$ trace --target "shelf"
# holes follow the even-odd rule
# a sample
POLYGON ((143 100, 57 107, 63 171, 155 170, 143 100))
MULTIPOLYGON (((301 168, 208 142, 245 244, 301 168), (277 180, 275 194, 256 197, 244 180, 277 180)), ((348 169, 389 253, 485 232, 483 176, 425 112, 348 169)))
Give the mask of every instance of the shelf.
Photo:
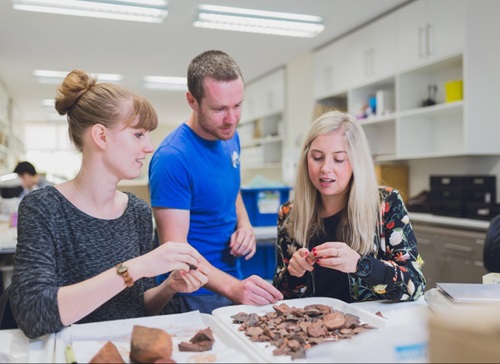
POLYGON ((274 135, 276 136, 268 136, 261 138, 257 138, 247 142, 241 144, 242 149, 250 147, 259 146, 264 144, 282 142, 283 138, 283 137, 279 135, 274 135))
POLYGON ((282 166, 281 162, 271 163, 263 163, 253 164, 246 162, 242 169, 246 170, 267 169, 278 169, 282 168, 282 166))
POLYGON ((422 107, 410 110, 402 111, 397 114, 399 117, 422 116, 430 117, 434 117, 447 114, 449 112, 454 110, 463 108, 464 103, 463 100, 458 101, 438 104, 432 106, 422 107))

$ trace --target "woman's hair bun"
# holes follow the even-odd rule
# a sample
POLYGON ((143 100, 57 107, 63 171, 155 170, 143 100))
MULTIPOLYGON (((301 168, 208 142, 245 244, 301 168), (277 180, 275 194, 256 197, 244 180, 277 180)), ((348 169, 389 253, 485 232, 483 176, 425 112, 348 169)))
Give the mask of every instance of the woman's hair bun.
POLYGON ((93 87, 96 83, 96 80, 89 74, 81 70, 76 69, 70 72, 65 78, 61 85, 59 86, 55 100, 55 109, 60 115, 64 115, 68 113, 69 109, 75 105, 83 94, 93 87))

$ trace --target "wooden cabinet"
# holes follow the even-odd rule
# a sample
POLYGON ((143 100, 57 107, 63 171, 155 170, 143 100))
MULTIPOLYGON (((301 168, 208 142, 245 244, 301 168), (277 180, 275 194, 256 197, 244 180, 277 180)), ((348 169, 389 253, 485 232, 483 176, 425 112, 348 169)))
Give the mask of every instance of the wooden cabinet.
POLYGON ((281 169, 283 140, 283 117, 285 105, 285 76, 284 69, 280 69, 259 80, 246 86, 242 117, 238 129, 242 149, 241 154, 242 169, 281 169))
MULTIPOLYGON (((315 70, 316 102, 323 107, 344 110, 359 118, 366 133, 376 162, 443 157, 494 155, 500 154, 500 144, 497 139, 500 134, 500 123, 495 123, 490 120, 497 112, 496 90, 500 82, 500 74, 497 69, 500 62, 500 48, 496 44, 493 34, 500 34, 500 23, 494 20, 500 9, 500 2, 488 0, 469 2, 462 0, 417 0, 376 21, 368 27, 348 36, 366 38, 365 45, 370 43, 369 34, 378 34, 367 30, 376 28, 391 29, 390 23, 397 22, 397 50, 396 64, 390 63, 393 72, 386 75, 387 69, 380 72, 378 77, 365 77, 361 83, 356 78, 342 89, 328 93, 321 78, 327 63, 324 57, 333 52, 337 42, 332 43, 332 49, 322 49, 313 55, 316 64, 323 65, 323 70, 315 70), (446 99, 446 82, 462 80, 462 98, 451 101, 446 99), (376 109, 370 108, 369 100, 376 100, 376 109), (424 46, 418 44, 420 35, 422 42, 429 40, 424 46), (433 98, 433 104, 426 101, 433 98), (431 91, 436 88, 435 96, 431 91)), ((344 60, 345 64, 358 64, 359 56, 344 60)), ((345 73, 352 73, 352 65, 345 65, 345 73)))
POLYGON ((417 241, 418 250, 424 261, 423 270, 427 283, 426 289, 434 288, 436 282, 467 283, 482 283, 482 276, 487 273, 483 263, 484 242, 487 232, 437 226, 433 226, 421 223, 412 223, 413 228, 417 241))
POLYGON ((405 70, 444 58, 463 51, 465 43, 465 0, 418 0, 404 7, 397 12, 397 64, 399 70, 405 70))

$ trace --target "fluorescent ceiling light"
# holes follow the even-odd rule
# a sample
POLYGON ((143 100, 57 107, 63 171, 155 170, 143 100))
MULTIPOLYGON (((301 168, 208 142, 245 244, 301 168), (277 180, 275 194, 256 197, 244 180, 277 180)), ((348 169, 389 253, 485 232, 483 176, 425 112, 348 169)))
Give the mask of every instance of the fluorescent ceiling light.
POLYGON ((134 21, 156 23, 162 23, 168 14, 166 0, 138 0, 134 1, 130 0, 12 0, 14 10, 19 10, 81 16, 134 21))
MULTIPOLYGON (((58 84, 62 82, 69 72, 63 71, 39 70, 33 71, 33 76, 37 82, 41 83, 52 84, 58 84)), ((113 74, 95 73, 91 76, 97 79, 97 81, 101 82, 118 83, 123 80, 123 76, 119 74, 113 74)))
POLYGON ((193 24, 196 27, 257 33, 308 38, 314 37, 323 31, 325 27, 322 23, 322 18, 314 16, 276 12, 254 10, 221 6, 201 5, 198 8, 197 17, 193 24))
POLYGON ((152 76, 144 76, 143 81, 143 87, 151 89, 165 90, 182 91, 187 91, 187 81, 186 77, 174 77, 152 76))

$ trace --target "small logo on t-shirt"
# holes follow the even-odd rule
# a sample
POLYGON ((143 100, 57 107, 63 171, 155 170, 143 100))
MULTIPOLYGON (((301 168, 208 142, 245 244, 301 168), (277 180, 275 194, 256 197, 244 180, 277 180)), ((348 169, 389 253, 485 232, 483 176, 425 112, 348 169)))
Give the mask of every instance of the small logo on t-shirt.
POLYGON ((232 156, 231 154, 232 160, 232 164, 234 168, 238 168, 239 164, 240 164, 239 155, 237 151, 233 151, 232 156))

